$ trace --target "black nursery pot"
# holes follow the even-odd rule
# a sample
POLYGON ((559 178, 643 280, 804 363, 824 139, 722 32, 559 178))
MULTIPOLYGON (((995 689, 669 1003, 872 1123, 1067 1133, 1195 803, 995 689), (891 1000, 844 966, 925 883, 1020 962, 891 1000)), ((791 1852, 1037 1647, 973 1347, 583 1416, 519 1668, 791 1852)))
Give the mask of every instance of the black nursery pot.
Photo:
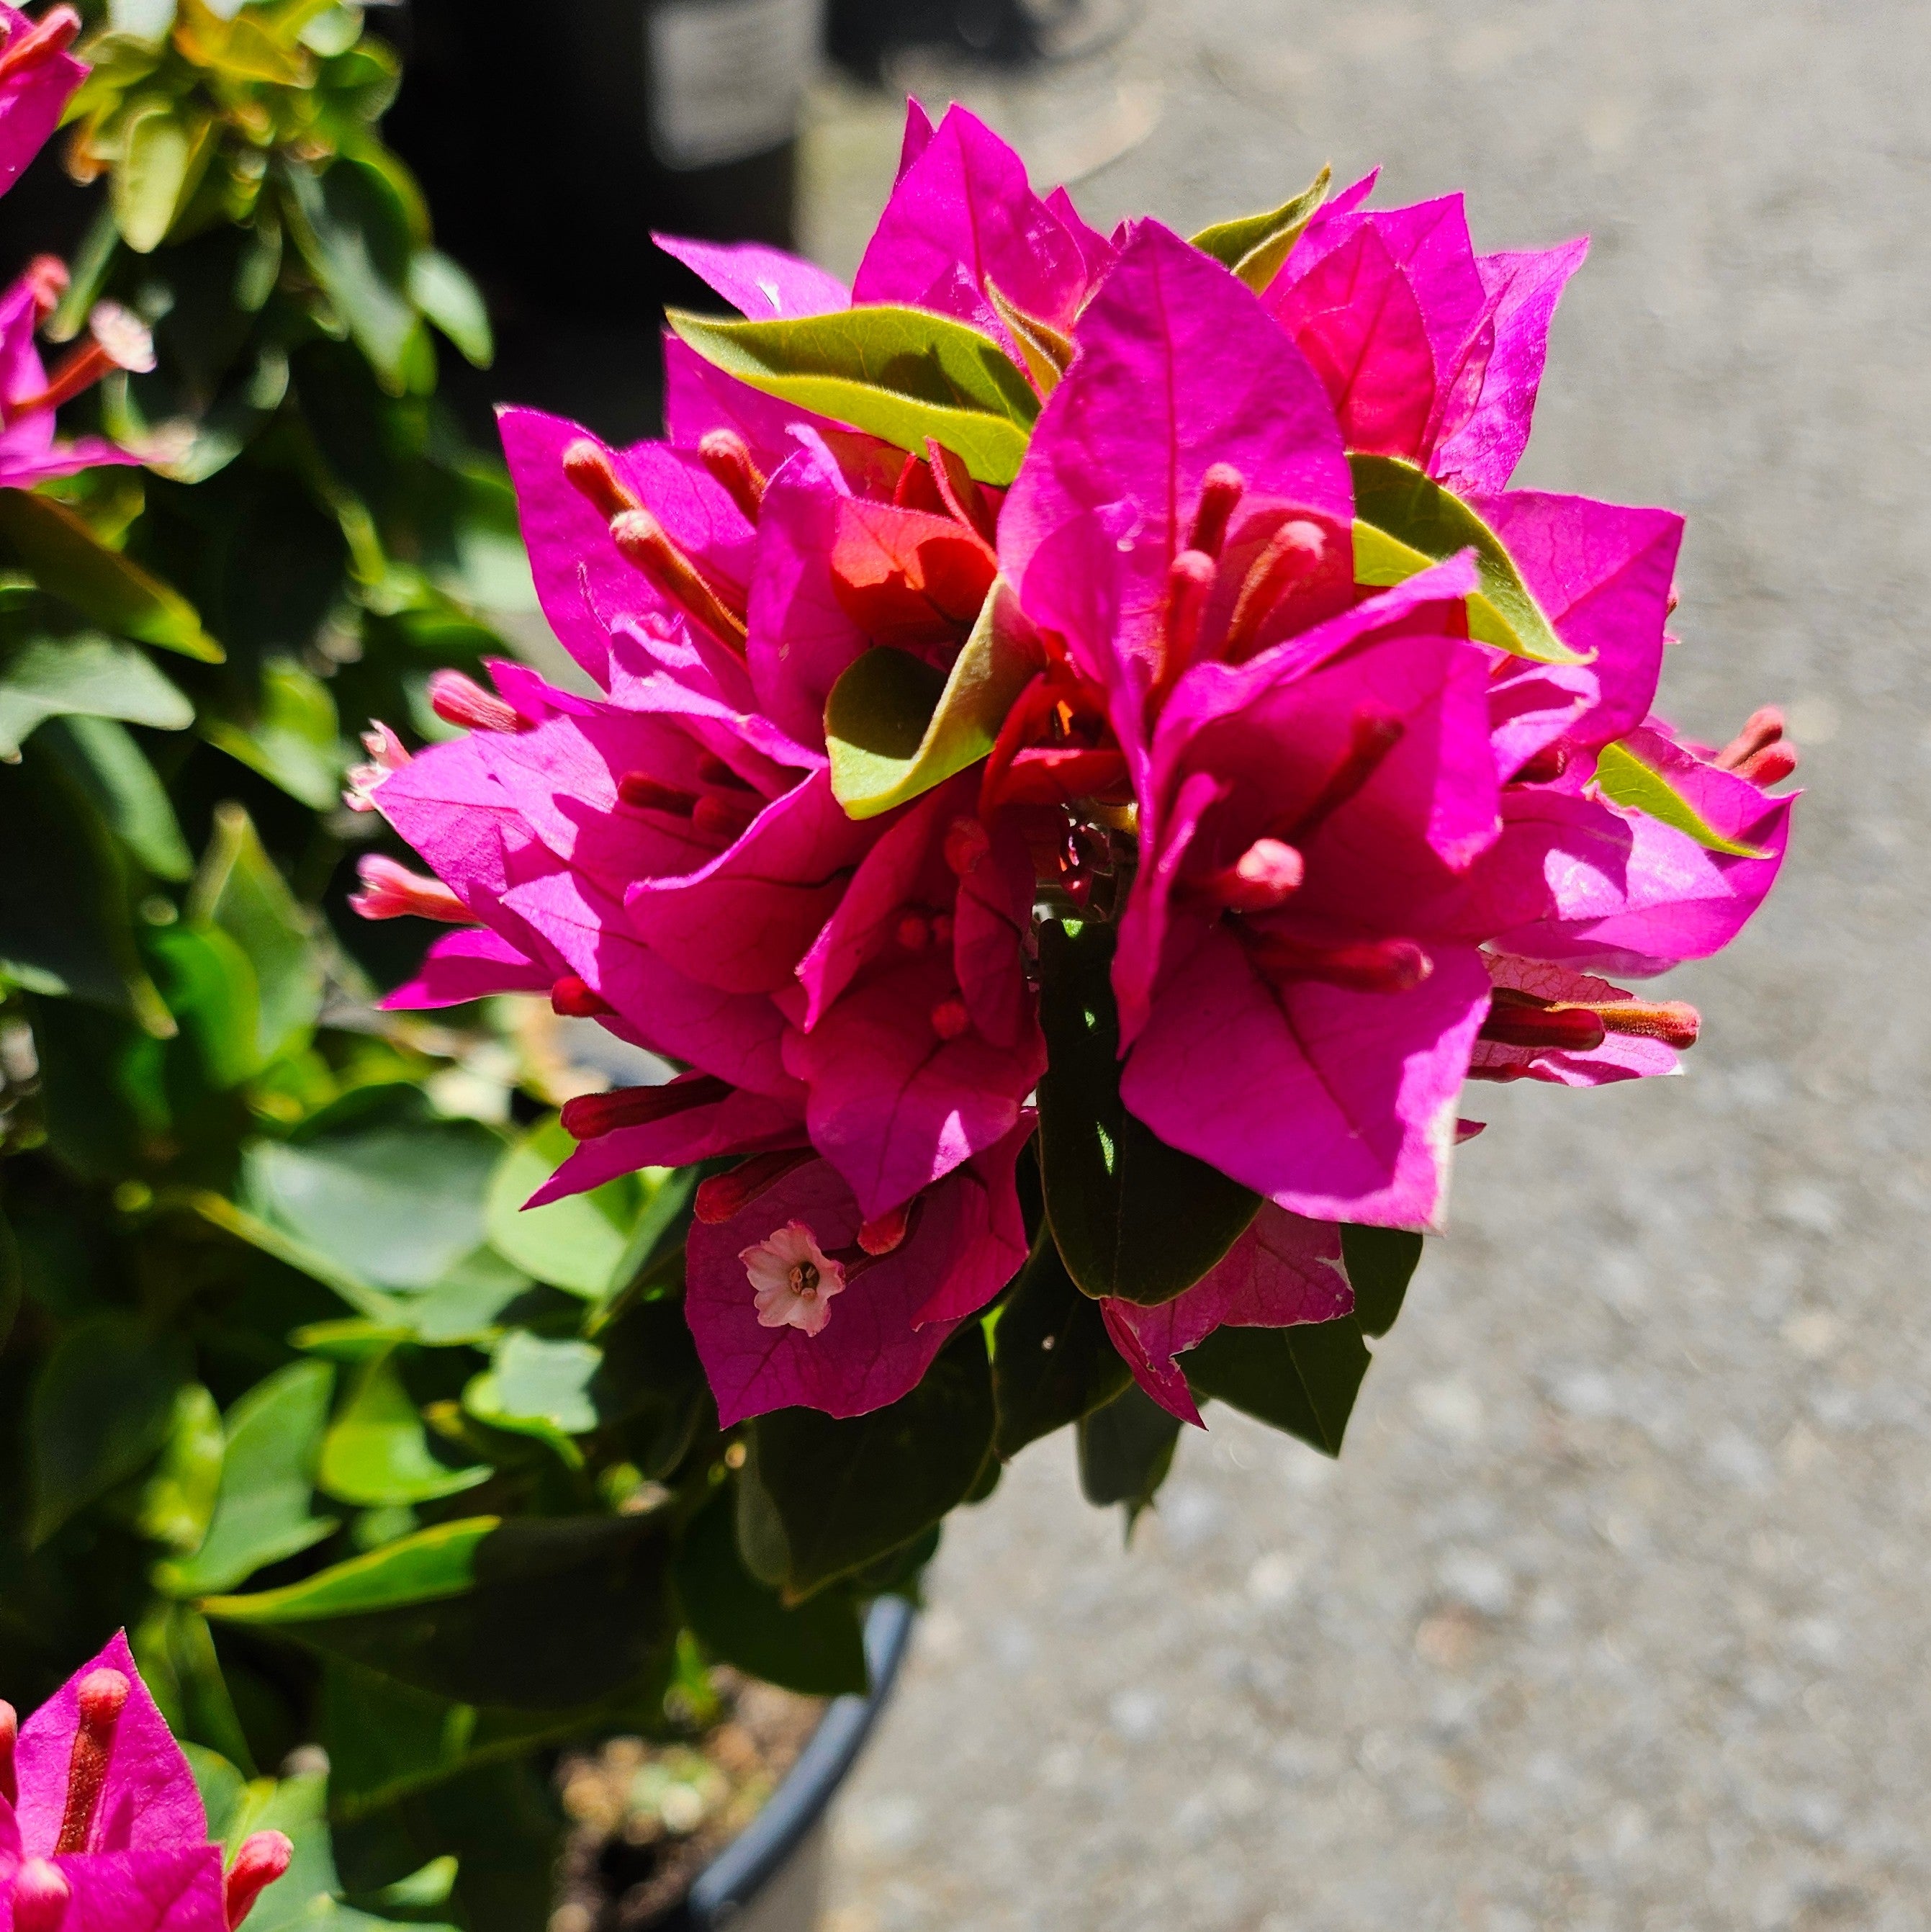
POLYGON ((664 1922, 665 1932, 707 1932, 729 1927, 734 1932, 812 1932, 821 1913, 826 1810, 851 1771, 894 1683, 909 1643, 914 1612, 904 1599, 886 1597, 875 1603, 866 1621, 865 1644, 871 1688, 867 1696, 843 1696, 832 1702, 790 1771, 751 1824, 702 1873, 680 1911, 664 1922))

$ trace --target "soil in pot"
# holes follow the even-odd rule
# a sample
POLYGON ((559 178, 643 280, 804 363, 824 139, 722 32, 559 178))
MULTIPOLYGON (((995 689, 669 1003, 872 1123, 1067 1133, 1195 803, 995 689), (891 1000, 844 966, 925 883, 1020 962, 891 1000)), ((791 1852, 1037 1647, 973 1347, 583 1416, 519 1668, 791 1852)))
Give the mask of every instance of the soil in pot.
POLYGON ((715 1857, 749 1825, 793 1764, 824 1713, 824 1703, 721 1670, 712 1673, 712 1685, 720 1706, 715 1720, 683 1741, 667 1742, 619 1736, 594 1750, 565 1754, 556 1772, 559 1795, 571 1824, 559 1870, 558 1900, 548 1932, 646 1932, 673 1922, 692 1884, 715 1857))

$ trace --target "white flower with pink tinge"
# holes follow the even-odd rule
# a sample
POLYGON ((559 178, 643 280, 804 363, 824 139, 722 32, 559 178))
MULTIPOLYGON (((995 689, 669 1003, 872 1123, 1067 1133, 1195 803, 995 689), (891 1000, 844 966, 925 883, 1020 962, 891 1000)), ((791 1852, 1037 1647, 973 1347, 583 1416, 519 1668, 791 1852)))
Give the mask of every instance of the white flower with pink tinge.
POLYGON ((829 1318, 829 1301, 846 1286, 844 1265, 823 1253, 808 1226, 794 1220, 739 1255, 755 1292, 757 1321, 766 1328, 795 1327, 814 1336, 823 1330, 829 1318))

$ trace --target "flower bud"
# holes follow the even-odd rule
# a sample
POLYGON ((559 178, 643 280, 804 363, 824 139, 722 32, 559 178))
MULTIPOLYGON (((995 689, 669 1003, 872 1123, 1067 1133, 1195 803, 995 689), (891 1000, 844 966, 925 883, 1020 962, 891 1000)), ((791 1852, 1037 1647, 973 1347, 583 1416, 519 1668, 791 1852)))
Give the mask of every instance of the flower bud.
POLYGON ((90 1672, 76 1688, 76 1727, 70 1758, 65 1804, 55 1847, 56 1855, 85 1852, 111 1760, 118 1725, 131 1690, 128 1678, 119 1671, 104 1667, 90 1672))
POLYGON ((1279 908, 1301 886, 1305 874, 1305 862, 1299 850, 1279 840, 1264 837, 1255 842, 1236 863, 1198 881, 1198 891, 1231 911, 1258 914, 1279 908))
POLYGON ((1187 548, 1205 554, 1210 561, 1218 559, 1231 515, 1245 494, 1245 478, 1238 469, 1222 461, 1209 466, 1202 479, 1201 495, 1187 548))
POLYGON ((636 771, 623 773, 616 783, 617 796, 621 802, 637 809, 650 810, 686 818, 691 817, 699 800, 697 793, 667 784, 645 772, 636 771))
POLYGON ((32 1858, 22 1864, 13 1879, 11 1898, 13 1932, 58 1932, 71 1900, 71 1889, 67 1880, 57 1866, 43 1858, 32 1858))
POLYGON ((291 1840, 281 1832, 273 1829, 253 1833, 243 1843, 224 1879, 225 1919, 229 1932, 235 1932, 247 1917, 262 1892, 287 1872, 294 1851, 291 1840))
POLYGON ((949 1042, 957 1040, 970 1029, 971 1019, 963 999, 953 995, 937 1003, 931 1010, 930 1020, 934 1033, 943 1041, 949 1042))
POLYGON ((364 889, 349 898, 349 907, 363 917, 375 921, 411 915, 454 924, 475 924, 474 916, 454 893, 436 879, 415 873, 390 858, 370 854, 359 860, 357 869, 364 889))
POLYGON ((751 1156, 729 1172, 709 1178, 700 1184, 694 1198, 694 1219, 702 1225, 715 1226, 727 1222, 796 1167, 817 1157, 814 1148, 805 1148, 775 1150, 751 1156))
POLYGON ((612 1089, 604 1093, 579 1095, 564 1102, 560 1119, 565 1130, 580 1142, 592 1139, 620 1129, 643 1125, 704 1105, 714 1104, 727 1097, 733 1090, 728 1082, 710 1076, 688 1075, 661 1085, 612 1089))
POLYGON ((433 673, 427 682, 430 709, 442 721, 459 727, 502 733, 518 734, 532 729, 532 723, 505 700, 489 691, 459 670, 446 668, 433 673))
POLYGON ((699 442, 699 458, 707 472, 724 488, 748 521, 757 524, 767 480, 757 469, 745 438, 736 430, 720 428, 706 433, 699 442))
POLYGON ((909 1203, 862 1224, 857 1235, 858 1245, 868 1256, 880 1257, 894 1252, 905 1240, 909 1224, 910 1208, 909 1203))
POLYGON ((613 1012, 614 1008, 577 975, 568 974, 560 976, 552 986, 550 998, 553 1011, 560 1017, 592 1018, 613 1012))
POLYGON ((583 437, 572 442, 564 450, 562 461, 565 477, 607 524, 624 512, 640 507, 636 494, 619 476, 610 452, 591 439, 583 437))

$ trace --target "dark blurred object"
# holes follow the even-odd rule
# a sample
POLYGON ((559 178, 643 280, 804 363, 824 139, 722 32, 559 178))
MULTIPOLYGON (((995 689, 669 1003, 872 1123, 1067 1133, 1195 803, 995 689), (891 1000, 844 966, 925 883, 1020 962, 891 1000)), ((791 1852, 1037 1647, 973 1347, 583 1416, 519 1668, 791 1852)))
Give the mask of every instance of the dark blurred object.
POLYGON ((406 85, 385 131, 422 180, 445 245, 482 283, 499 330, 499 364, 466 401, 473 418, 483 393, 594 417, 608 434, 641 434, 653 427, 657 405, 656 325, 666 301, 716 302, 649 240, 651 230, 794 245, 797 132, 804 90, 820 50, 823 0, 569 0, 533 14, 526 0, 410 0, 406 85))
POLYGON ((883 81, 893 56, 913 49, 949 49, 995 64, 1016 65, 1084 54, 1120 32, 1138 10, 1131 0, 829 0, 827 48, 833 58, 863 79, 883 81))

